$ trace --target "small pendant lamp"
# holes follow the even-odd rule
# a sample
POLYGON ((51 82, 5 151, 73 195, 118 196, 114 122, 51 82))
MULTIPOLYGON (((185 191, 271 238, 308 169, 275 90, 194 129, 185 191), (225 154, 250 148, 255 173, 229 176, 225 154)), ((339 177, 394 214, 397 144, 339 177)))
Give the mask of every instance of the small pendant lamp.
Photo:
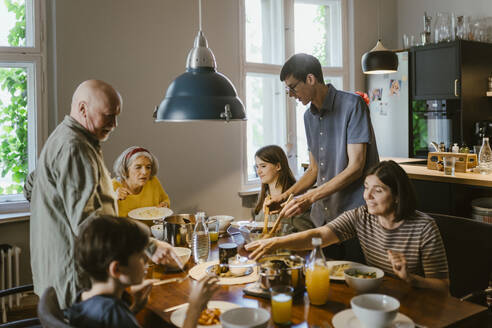
POLYGON ((184 121, 223 121, 246 120, 244 105, 237 95, 235 87, 227 77, 217 71, 215 57, 208 45, 207 41, 202 31, 201 0, 199 0, 199 30, 195 38, 194 45, 187 56, 186 72, 176 78, 170 85, 162 102, 155 108, 153 117, 156 122, 167 121, 179 122, 184 121))
POLYGON ((361 60, 362 67, 363 73, 368 74, 380 74, 393 73, 397 71, 398 67, 398 58, 396 54, 392 51, 385 48, 382 43, 381 40, 380 21, 379 17, 380 11, 380 0, 378 2, 378 41, 375 47, 368 52, 364 53, 361 60))

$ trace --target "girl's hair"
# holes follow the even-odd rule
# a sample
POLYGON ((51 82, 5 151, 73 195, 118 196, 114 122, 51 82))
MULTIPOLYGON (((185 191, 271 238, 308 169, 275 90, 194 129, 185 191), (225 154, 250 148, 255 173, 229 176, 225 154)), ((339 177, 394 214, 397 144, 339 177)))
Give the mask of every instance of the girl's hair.
POLYGON ((156 175, 159 168, 159 164, 157 159, 151 152, 144 148, 136 146, 132 146, 123 151, 118 157, 114 163, 113 168, 114 173, 116 178, 120 181, 125 181, 128 177, 128 172, 129 168, 135 159, 141 156, 145 156, 150 160, 152 167, 150 177, 151 178, 156 175))
MULTIPOLYGON (((255 158, 258 157, 263 161, 274 165, 279 164, 280 168, 279 175, 276 184, 277 186, 281 186, 283 192, 292 186, 296 181, 296 180, 288 164, 287 156, 281 147, 274 145, 271 145, 260 148, 255 154, 255 158)), ((261 184, 261 190, 257 205, 254 210, 255 215, 259 213, 263 206, 263 203, 268 191, 269 193, 269 188, 268 184, 261 184)))
POLYGON ((411 217, 415 214, 416 206, 416 195, 412 184, 407 174, 396 162, 391 160, 387 161, 383 161, 369 169, 366 176, 373 175, 377 176, 382 183, 389 187, 395 200, 395 221, 397 222, 411 217))

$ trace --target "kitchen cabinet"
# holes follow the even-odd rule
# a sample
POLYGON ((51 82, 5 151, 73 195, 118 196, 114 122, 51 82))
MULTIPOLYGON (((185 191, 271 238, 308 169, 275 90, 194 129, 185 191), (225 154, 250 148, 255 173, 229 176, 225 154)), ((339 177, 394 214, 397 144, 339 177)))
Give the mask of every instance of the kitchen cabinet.
MULTIPOLYGON (((428 106, 431 101, 439 101, 439 104, 446 104, 448 114, 443 118, 452 121, 452 134, 448 143, 457 142, 461 144, 475 145, 476 139, 474 132, 474 122, 492 119, 492 102, 485 97, 488 87, 488 77, 492 71, 492 44, 481 42, 462 40, 455 41, 410 48, 411 57, 410 71, 411 79, 411 99, 415 102, 421 101, 428 106)), ((426 145, 431 141, 439 142, 446 139, 439 140, 426 140, 426 145)))

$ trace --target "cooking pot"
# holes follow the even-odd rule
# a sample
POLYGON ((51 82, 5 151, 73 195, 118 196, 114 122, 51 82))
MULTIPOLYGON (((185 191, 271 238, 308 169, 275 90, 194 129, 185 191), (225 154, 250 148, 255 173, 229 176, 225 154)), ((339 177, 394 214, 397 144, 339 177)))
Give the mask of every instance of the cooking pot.
POLYGON ((271 255, 262 257, 258 261, 259 272, 260 280, 260 284, 263 289, 267 290, 272 287, 280 285, 284 285, 293 286, 295 294, 304 292, 305 287, 304 264, 304 260, 302 257, 295 255, 271 255))
POLYGON ((173 246, 191 247, 192 236, 194 228, 195 222, 195 216, 192 214, 180 214, 176 215, 170 216, 163 220, 163 240, 167 242, 173 246))

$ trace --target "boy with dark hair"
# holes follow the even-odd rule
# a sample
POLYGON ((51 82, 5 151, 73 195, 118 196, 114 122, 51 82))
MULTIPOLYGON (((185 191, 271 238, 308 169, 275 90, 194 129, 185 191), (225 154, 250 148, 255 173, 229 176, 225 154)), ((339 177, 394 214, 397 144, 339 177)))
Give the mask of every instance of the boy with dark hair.
POLYGON ((70 324, 77 327, 140 327, 133 314, 139 311, 145 304, 152 287, 153 280, 144 280, 146 256, 144 251, 149 239, 148 229, 129 219, 110 216, 101 216, 90 221, 75 241, 75 259, 78 266, 91 279, 91 288, 78 294, 76 302, 64 312, 70 324), (132 305, 129 301, 131 298, 125 289, 131 286, 135 287, 133 295, 134 301, 132 305))
MULTIPOLYGON (((78 294, 76 302, 65 311, 65 315, 71 325, 81 328, 114 328, 118 327, 129 328, 136 328, 140 327, 134 315, 145 305, 153 284, 156 280, 144 280, 146 256, 145 249, 149 239, 148 228, 142 224, 138 223, 127 218, 110 216, 101 216, 90 221, 81 232, 75 242, 75 259, 78 267, 88 275, 91 281, 91 288, 78 294), (130 287, 134 302, 130 301, 132 297, 124 290, 130 287)), ((183 327, 188 328, 195 327, 201 312, 206 306, 210 298, 218 287, 216 278, 208 277, 201 281, 190 297, 186 320, 183 327)))

